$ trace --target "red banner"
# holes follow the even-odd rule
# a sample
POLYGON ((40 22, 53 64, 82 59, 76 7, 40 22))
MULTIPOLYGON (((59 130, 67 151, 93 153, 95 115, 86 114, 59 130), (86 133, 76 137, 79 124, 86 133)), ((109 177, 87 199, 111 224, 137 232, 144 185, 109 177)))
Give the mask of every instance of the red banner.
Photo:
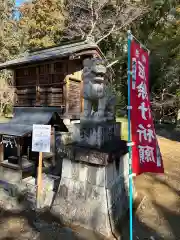
POLYGON ((135 144, 132 148, 132 167, 133 173, 140 174, 146 172, 159 173, 163 173, 164 171, 162 159, 156 136, 150 105, 148 77, 149 73, 149 56, 148 52, 141 47, 135 40, 132 40, 131 45, 131 70, 132 74, 131 79, 131 104, 132 108, 131 113, 131 127, 132 141, 135 144))

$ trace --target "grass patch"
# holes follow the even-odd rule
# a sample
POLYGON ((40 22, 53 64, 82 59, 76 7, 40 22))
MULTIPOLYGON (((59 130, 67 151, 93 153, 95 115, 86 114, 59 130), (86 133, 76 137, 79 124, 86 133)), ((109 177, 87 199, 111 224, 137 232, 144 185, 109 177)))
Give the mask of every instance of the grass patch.
POLYGON ((121 138, 122 140, 126 140, 127 142, 128 138, 128 122, 127 118, 122 118, 124 117, 120 118, 116 118, 116 121, 121 123, 121 138))
MULTIPOLYGON (((155 124, 156 134, 165 138, 180 142, 180 128, 177 128, 175 124, 155 124)), ((116 121, 121 123, 121 139, 127 141, 128 139, 128 122, 127 118, 123 117, 118 117, 117 116, 116 121)))

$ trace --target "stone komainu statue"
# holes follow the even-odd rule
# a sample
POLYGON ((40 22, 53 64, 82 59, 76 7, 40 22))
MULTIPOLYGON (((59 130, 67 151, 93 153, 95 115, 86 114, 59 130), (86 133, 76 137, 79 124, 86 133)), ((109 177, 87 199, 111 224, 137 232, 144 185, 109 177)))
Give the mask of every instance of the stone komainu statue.
POLYGON ((81 117, 85 120, 90 120, 101 121, 114 120, 115 118, 115 107, 116 101, 115 96, 113 96, 110 86, 107 79, 106 74, 107 69, 106 69, 104 61, 100 59, 94 58, 90 59, 85 59, 83 62, 83 88, 84 108, 83 117, 81 117), (97 111, 94 111, 93 106, 94 103, 96 103, 97 109, 97 111))

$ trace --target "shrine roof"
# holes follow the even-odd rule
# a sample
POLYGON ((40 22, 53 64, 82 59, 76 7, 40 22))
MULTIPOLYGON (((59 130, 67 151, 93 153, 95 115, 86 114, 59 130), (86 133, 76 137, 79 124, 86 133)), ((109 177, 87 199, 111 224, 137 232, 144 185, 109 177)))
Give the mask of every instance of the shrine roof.
POLYGON ((27 64, 39 62, 47 60, 51 60, 55 59, 60 58, 71 56, 76 53, 87 50, 95 50, 104 58, 103 54, 99 48, 96 43, 89 41, 81 41, 79 42, 66 44, 55 47, 48 48, 46 49, 42 49, 32 52, 27 53, 27 55, 18 59, 11 60, 0 64, 0 70, 5 69, 12 69, 21 65, 25 65, 27 64))
POLYGON ((54 114, 57 113, 58 115, 57 109, 52 108, 34 107, 16 107, 14 111, 14 116, 9 122, 0 124, 0 135, 7 135, 19 137, 22 137, 32 132, 33 124, 42 124, 42 125, 46 124, 50 124, 54 114))

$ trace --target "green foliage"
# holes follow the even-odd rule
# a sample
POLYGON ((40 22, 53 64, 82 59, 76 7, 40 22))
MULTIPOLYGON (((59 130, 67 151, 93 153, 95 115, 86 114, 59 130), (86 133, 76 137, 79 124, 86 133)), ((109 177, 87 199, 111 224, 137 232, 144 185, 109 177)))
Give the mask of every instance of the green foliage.
POLYGON ((123 117, 119 118, 116 118, 116 121, 121 123, 121 131, 120 135, 122 140, 126 140, 127 142, 128 138, 128 123, 127 118, 121 118, 123 117))
POLYGON ((178 74, 179 70, 178 63, 178 59, 180 55, 180 36, 179 32, 180 30, 180 26, 177 21, 178 17, 176 9, 178 9, 178 1, 152 1, 152 5, 151 12, 147 13, 133 28, 133 31, 138 38, 144 43, 146 44, 151 51, 150 74, 151 91, 156 93, 162 91, 162 89, 166 88, 170 85, 178 85, 178 74), (172 16, 172 11, 174 13, 172 16), (173 84, 169 84, 173 82, 173 84))
MULTIPOLYGON (((11 0, 3 1, 5 0, 0 0, 0 62, 3 62, 11 59, 18 55, 20 50, 20 44, 18 30, 18 26, 17 22, 14 17, 14 12, 15 2, 11 0)), ((0 114, 2 115, 11 110, 12 107, 13 93, 12 89, 8 86, 13 82, 11 82, 12 78, 11 73, 7 71, 4 71, 0 72, 0 114)))
MULTIPOLYGON (((153 102, 158 102, 163 105, 162 96, 164 93, 169 96, 174 101, 173 116, 177 115, 179 96, 180 82, 180 20, 180 9, 177 1, 149 1, 149 11, 131 24, 131 30, 136 37, 149 48, 151 52, 150 57, 150 90, 153 102)), ((119 60, 116 64, 112 66, 115 73, 115 77, 114 88, 116 89, 118 110, 117 114, 119 114, 119 108, 125 108, 127 101, 127 35, 121 31, 119 34, 111 34, 111 36, 101 42, 100 46, 107 57, 109 61, 119 60)), ((168 109, 172 108, 172 101, 169 101, 170 105, 166 104, 165 111, 162 111, 164 115, 168 109)), ((163 101, 167 101, 167 97, 166 99, 163 101)))
POLYGON ((0 62, 3 62, 11 58, 17 54, 19 50, 19 44, 17 32, 17 23, 14 19, 14 1, 10 0, 4 1, 5 0, 0 0, 0 62))
POLYGON ((180 55, 180 33, 179 14, 178 10, 179 8, 178 1, 152 1, 152 11, 149 13, 140 21, 132 28, 135 34, 142 42, 146 44, 151 51, 150 60, 150 90, 153 102, 158 104, 161 108, 161 120, 166 116, 170 109, 175 112, 171 112, 171 116, 177 116, 178 108, 179 108, 178 104, 177 91, 180 87, 180 67, 179 63, 180 55), (174 102, 172 110, 172 108, 172 98, 174 102))
MULTIPOLYGON (((27 50, 37 48, 53 46, 60 43, 62 39, 83 38, 90 37, 94 38, 105 55, 109 63, 113 63, 112 66, 114 73, 113 89, 116 93, 118 114, 121 115, 120 109, 126 109, 127 99, 127 37, 126 30, 131 29, 134 35, 151 50, 150 60, 150 91, 152 96, 152 100, 161 103, 162 97, 164 93, 171 95, 176 103, 176 112, 179 108, 180 88, 180 9, 179 1, 173 0, 143 0, 125 3, 120 1, 96 0, 91 1, 87 0, 34 0, 24 3, 20 8, 20 18, 16 20, 14 17, 15 4, 13 0, 0 0, 0 63, 23 53, 27 50)), ((1 83, 9 82, 12 76, 5 72, 0 75, 1 83)))
POLYGON ((27 47, 29 49, 45 47, 49 47, 55 45, 60 42, 62 36, 62 32, 64 28, 64 18, 63 9, 61 1, 57 0, 32 0, 34 1, 23 4, 20 8, 20 18, 19 25, 24 33, 24 43, 27 47))
POLYGON ((127 52, 124 51, 124 46, 126 45, 127 41, 126 34, 122 34, 118 36, 113 34, 108 37, 108 38, 103 40, 99 45, 102 50, 105 54, 109 62, 113 62, 117 60, 116 64, 112 65, 112 68, 114 72, 113 84, 115 93, 116 94, 117 104, 117 116, 121 115, 121 111, 119 111, 125 108, 126 108, 127 96, 127 52))

